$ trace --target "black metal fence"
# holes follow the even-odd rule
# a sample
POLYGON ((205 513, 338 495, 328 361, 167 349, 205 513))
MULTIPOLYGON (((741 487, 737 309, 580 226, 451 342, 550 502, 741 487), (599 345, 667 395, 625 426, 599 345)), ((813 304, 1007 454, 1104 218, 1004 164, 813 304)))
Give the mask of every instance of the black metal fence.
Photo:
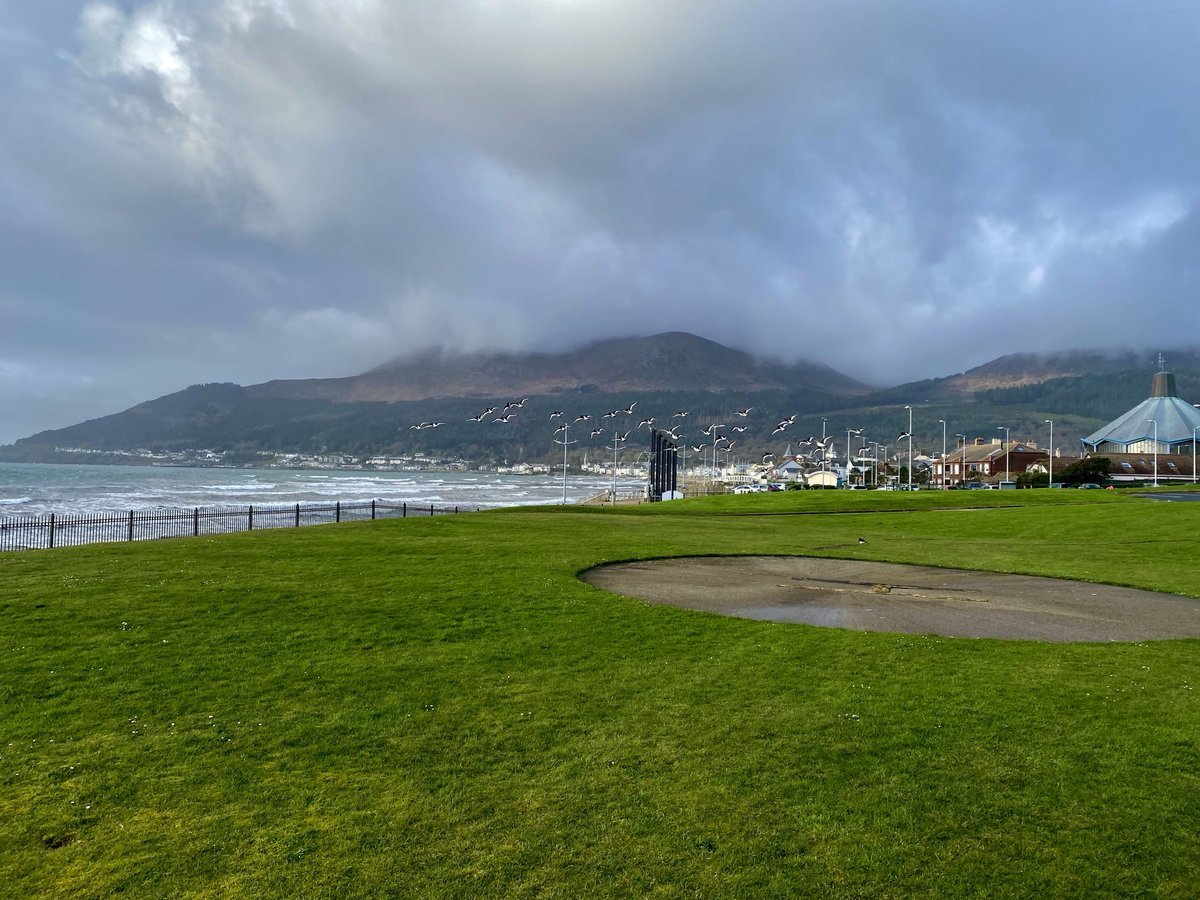
POLYGON ((39 549, 88 544, 221 534, 253 530, 393 518, 442 515, 477 511, 479 507, 440 507, 433 505, 374 501, 233 507, 201 507, 186 509, 131 510, 127 513, 55 514, 0 519, 0 551, 39 549))

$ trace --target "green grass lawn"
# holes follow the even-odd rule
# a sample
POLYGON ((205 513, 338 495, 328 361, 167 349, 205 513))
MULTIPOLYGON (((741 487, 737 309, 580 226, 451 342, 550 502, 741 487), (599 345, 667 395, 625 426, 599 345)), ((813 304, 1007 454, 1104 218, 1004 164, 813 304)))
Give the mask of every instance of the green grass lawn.
POLYGON ((627 509, 543 508, 0 555, 0 880, 5 896, 540 896, 1197 896, 1200 875, 1200 641, 1054 645, 864 633, 722 618, 607 595, 577 581, 579 571, 609 561, 696 554, 812 554, 1079 578, 1199 596, 1200 505, 1156 502, 1102 492, 1025 491, 900 494, 829 492, 718 498, 627 509))

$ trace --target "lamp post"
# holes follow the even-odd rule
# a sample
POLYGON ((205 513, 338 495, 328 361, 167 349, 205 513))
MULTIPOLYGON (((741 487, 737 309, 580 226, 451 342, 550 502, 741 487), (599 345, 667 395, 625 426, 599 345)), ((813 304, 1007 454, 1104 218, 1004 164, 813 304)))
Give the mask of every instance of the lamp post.
POLYGON ((847 439, 846 446, 847 457, 846 476, 846 486, 850 487, 852 483, 851 475, 852 469, 852 455, 850 439, 851 429, 848 427, 846 435, 847 439))
MULTIPOLYGON (((827 417, 821 417, 822 427, 822 446, 826 438, 826 429, 827 417)), ((823 453, 823 455, 821 467, 822 471, 826 471, 827 467, 827 454, 823 453)))
POLYGON ((1010 479, 1009 456, 1007 446, 1009 442, 1010 430, 1007 426, 997 426, 998 430, 1003 430, 1005 433, 1004 451, 1005 455, 1005 462, 1006 466, 1005 471, 1005 483, 1008 483, 1010 479))
POLYGON ((560 443, 563 447, 563 491, 562 504, 566 506, 567 500, 567 446, 578 442, 569 439, 569 424, 564 422, 563 429, 564 438, 560 441, 555 439, 554 443, 560 443))
POLYGON ((1153 419, 1146 420, 1153 424, 1154 458, 1154 476, 1153 486, 1158 487, 1158 434, 1157 421, 1153 419))
POLYGON ((946 489, 946 464, 947 442, 947 422, 943 419, 938 421, 943 425, 943 449, 941 463, 941 489, 946 489))
POLYGON ((905 406, 909 413, 908 420, 908 431, 907 435, 908 441, 908 471, 907 488, 910 492, 912 488, 913 462, 912 447, 913 412, 912 406, 905 406))
POLYGON ((1054 424, 1052 420, 1045 420, 1050 426, 1050 442, 1048 458, 1048 486, 1053 488, 1053 475, 1054 431, 1054 424))
POLYGON ((1196 464, 1197 458, 1197 431, 1200 431, 1200 425, 1193 428, 1193 484, 1197 482, 1196 464))
POLYGON ((878 442, 872 442, 873 450, 873 476, 872 483, 874 487, 878 487, 879 461, 879 448, 880 446, 878 442))
POLYGON ((612 492, 612 505, 615 506, 617 493, 616 489, 617 479, 617 455, 620 442, 619 437, 618 429, 614 426, 613 445, 613 469, 612 492))
POLYGON ((956 433, 956 438, 962 438, 962 447, 960 455, 960 462, 959 477, 960 484, 965 484, 965 461, 966 435, 956 433))

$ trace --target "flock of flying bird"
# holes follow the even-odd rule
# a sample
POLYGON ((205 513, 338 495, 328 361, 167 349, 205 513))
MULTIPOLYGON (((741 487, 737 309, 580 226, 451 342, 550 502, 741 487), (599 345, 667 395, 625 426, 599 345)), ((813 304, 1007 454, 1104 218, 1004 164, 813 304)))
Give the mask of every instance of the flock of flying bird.
MULTIPOLYGON (((711 446, 715 456, 716 450, 730 451, 739 440, 720 434, 720 430, 727 428, 733 433, 739 435, 748 429, 749 425, 729 425, 711 422, 701 433, 712 439, 712 443, 683 444, 699 455, 711 446)), ((502 407, 490 406, 475 416, 470 417, 465 421, 482 423, 490 418, 490 423, 505 424, 512 422, 517 416, 516 410, 522 409, 529 398, 525 397, 519 400, 508 402, 502 407)), ((809 461, 827 459, 833 444, 833 436, 819 438, 811 437, 798 442, 798 446, 812 448, 809 453, 799 452, 794 456, 809 461)), ((549 419, 562 421, 553 433, 555 437, 566 432, 571 426, 592 421, 592 415, 580 414, 567 424, 562 411, 556 410, 549 414, 549 419)), ((656 418, 648 417, 640 420, 636 426, 621 433, 618 428, 613 427, 614 449, 618 444, 625 443, 631 435, 643 426, 654 429, 656 418)), ((676 433, 674 420, 688 417, 690 412, 679 410, 670 417, 671 428, 658 428, 660 434, 673 442, 681 441, 687 436, 676 433)), ((637 400, 625 407, 607 411, 598 417, 598 421, 633 415, 637 400)), ((785 431, 796 422, 797 415, 792 415, 777 422, 771 433, 772 437, 785 431)), ((440 421, 428 421, 408 426, 412 430, 435 429, 447 423, 440 421)), ((735 411, 734 416, 747 420, 755 407, 735 411)), ((594 438, 609 431, 605 426, 590 429, 590 436, 594 438)), ((763 464, 776 457, 775 453, 765 453, 762 457, 763 464)), ((862 429, 849 429, 850 434, 861 434, 862 429)))

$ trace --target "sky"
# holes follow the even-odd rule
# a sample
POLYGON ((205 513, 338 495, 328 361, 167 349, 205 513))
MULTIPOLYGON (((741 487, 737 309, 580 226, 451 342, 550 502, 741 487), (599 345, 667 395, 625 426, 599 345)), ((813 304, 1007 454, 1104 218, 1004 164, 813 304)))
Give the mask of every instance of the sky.
POLYGON ((0 443, 113 412, 199 382, 347 376, 418 349, 566 352, 593 339, 684 330, 764 356, 820 362, 877 386, 953 374, 1010 352, 1193 345, 1200 325, 1200 3, 1178 2, 891 0, 42 0, 0 5, 0 245, 0 443))

